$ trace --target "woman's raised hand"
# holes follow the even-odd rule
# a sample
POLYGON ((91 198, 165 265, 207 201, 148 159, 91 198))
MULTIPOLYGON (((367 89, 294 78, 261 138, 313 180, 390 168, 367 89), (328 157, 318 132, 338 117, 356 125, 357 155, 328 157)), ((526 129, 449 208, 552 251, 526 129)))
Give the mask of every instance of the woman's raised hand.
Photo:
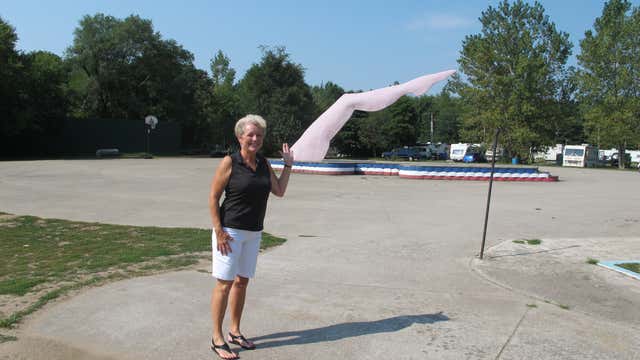
POLYGON ((293 151, 289 149, 289 145, 287 143, 283 143, 281 152, 285 165, 289 165, 289 166, 293 165, 294 159, 293 151))

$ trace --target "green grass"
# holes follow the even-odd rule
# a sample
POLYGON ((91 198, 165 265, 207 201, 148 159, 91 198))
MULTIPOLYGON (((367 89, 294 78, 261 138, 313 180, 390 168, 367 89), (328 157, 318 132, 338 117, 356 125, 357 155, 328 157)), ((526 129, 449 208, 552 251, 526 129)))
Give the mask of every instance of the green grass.
POLYGON ((538 239, 523 239, 521 240, 513 240, 513 243, 521 244, 536 245, 540 245, 542 242, 542 240, 538 239))
POLYGON ((588 258, 586 262, 587 263, 592 265, 596 265, 598 264, 599 260, 592 258, 588 258))
POLYGON ((615 265, 636 273, 640 274, 640 263, 619 263, 615 265))
POLYGON ((18 339, 14 336, 9 336, 1 334, 0 335, 0 344, 11 341, 15 341, 18 339))
MULTIPOLYGON (((32 216, 15 216, 0 212, 0 290, 0 295, 10 295, 21 297, 31 293, 42 293, 44 287, 55 289, 45 293, 26 309, 0 319, 0 327, 10 327, 23 317, 64 293, 84 286, 96 284, 119 277, 125 278, 160 270, 167 270, 189 266, 198 262, 203 253, 211 250, 211 230, 187 228, 169 228, 126 226, 39 218, 32 216)), ((287 240, 264 233, 261 248, 264 249, 281 244, 287 240)))

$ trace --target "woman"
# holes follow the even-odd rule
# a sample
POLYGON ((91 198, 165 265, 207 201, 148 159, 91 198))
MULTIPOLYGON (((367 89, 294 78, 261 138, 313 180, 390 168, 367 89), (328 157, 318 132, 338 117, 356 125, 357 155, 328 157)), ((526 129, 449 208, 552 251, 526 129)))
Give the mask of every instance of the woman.
POLYGON ((209 206, 213 225, 212 242, 213 253, 212 276, 217 279, 212 294, 211 306, 213 325, 212 350, 222 359, 237 359, 238 355, 229 348, 227 341, 246 349, 254 349, 255 345, 240 333, 240 322, 244 305, 247 286, 250 278, 254 276, 268 197, 270 192, 279 197, 285 194, 293 162, 293 154, 286 143, 282 147, 282 154, 285 165, 280 177, 276 176, 269 162, 258 152, 262 147, 267 123, 262 117, 255 115, 246 115, 235 124, 235 134, 241 147, 239 151, 223 158, 214 176, 209 197, 209 206), (222 323, 228 303, 230 310, 230 327, 226 342, 222 331, 222 323), (224 192, 226 197, 220 206, 219 200, 224 192))

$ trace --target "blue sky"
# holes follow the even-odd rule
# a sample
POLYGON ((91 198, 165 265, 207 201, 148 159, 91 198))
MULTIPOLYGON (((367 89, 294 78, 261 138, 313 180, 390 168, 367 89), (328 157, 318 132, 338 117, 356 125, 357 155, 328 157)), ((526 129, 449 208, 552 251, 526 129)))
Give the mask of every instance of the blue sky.
MULTIPOLYGON (((134 14, 152 21, 155 29, 166 39, 173 39, 195 55, 195 66, 208 71, 209 61, 219 49, 226 53, 240 78, 249 67, 261 59, 260 45, 284 45, 294 61, 306 68, 306 82, 314 86, 331 80, 347 90, 370 89, 385 86, 397 81, 402 82, 427 73, 456 68, 462 41, 466 35, 478 33, 481 28, 478 18, 489 5, 496 5, 498 1, 461 0, 383 1, 376 0, 310 1, 275 0, 269 1, 240 1, 188 0, 181 3, 177 1, 150 0, 70 1, 0 0, 0 16, 14 27, 19 37, 18 48, 25 51, 45 50, 62 55, 73 39, 73 32, 82 16, 102 13, 121 18, 134 14)), ((575 64, 575 55, 579 50, 579 41, 601 13, 605 1, 589 0, 540 1, 559 30, 568 32, 574 46, 571 64, 575 64)), ((431 92, 440 91, 438 85, 431 92)), ((637 7, 640 0, 633 0, 637 7)))

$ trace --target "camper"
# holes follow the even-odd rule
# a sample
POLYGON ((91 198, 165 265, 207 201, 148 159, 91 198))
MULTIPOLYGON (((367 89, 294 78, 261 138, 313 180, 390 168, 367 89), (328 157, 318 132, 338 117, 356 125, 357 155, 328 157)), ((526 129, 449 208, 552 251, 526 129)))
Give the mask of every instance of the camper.
POLYGON ((640 150, 626 150, 625 152, 630 155, 631 161, 633 163, 640 163, 640 150))
POLYGON ((472 145, 468 143, 457 143, 455 144, 451 144, 450 147, 449 159, 460 162, 463 161, 464 157, 467 153, 467 149, 472 145))
POLYGON ((617 153, 618 151, 617 149, 613 148, 608 150, 607 149, 603 150, 599 150, 599 158, 601 162, 607 163, 611 161, 613 154, 617 153))
POLYGON ((572 167, 594 167, 598 165, 599 152, 597 147, 586 144, 580 145, 565 145, 563 153, 563 166, 572 167))
POLYGON ((550 162, 554 162, 558 160, 559 156, 563 154, 564 149, 564 145, 562 144, 557 144, 553 147, 549 147, 545 153, 544 154, 544 160, 550 162))
MULTIPOLYGON (((606 150, 600 150, 599 155, 601 162, 606 163, 611 163, 614 156, 617 157, 618 149, 613 148, 606 150)), ((631 163, 640 163, 640 150, 625 150, 625 153, 628 154, 631 163)))

